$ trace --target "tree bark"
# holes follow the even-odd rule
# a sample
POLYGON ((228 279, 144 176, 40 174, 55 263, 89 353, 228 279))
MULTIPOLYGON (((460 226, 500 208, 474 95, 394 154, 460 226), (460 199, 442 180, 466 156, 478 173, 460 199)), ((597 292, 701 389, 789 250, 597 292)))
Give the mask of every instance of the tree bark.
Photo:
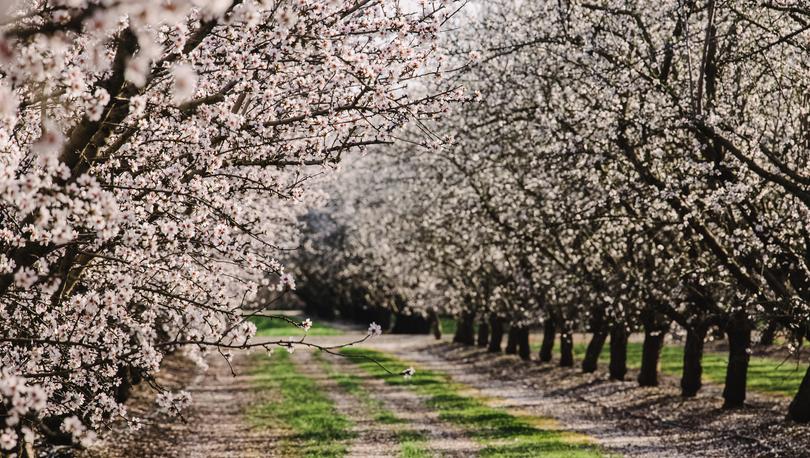
POLYGON ((539 360, 542 362, 550 362, 552 359, 553 349, 556 336, 556 324, 554 318, 550 316, 544 321, 543 332, 543 338, 539 354, 539 360))
POLYGON ((750 358, 749 351, 751 343, 751 327, 745 317, 736 316, 731 319, 726 330, 729 344, 729 359, 723 393, 724 403, 723 408, 728 409, 743 407, 746 396, 747 373, 750 358))
POLYGON ((511 325, 507 334, 507 343, 505 353, 512 355, 517 353, 517 339, 518 329, 516 325, 511 325))
POLYGON ((702 359, 705 339, 707 331, 706 326, 699 324, 693 327, 688 328, 684 348, 683 370, 680 384, 681 386, 681 393, 683 397, 694 397, 702 387, 702 359))
POLYGON ((488 347, 489 352, 497 353, 501 353, 501 348, 504 331, 503 326, 503 322, 497 315, 493 313, 490 317, 491 336, 488 347))
POLYGON ((658 327, 654 326, 645 326, 645 336, 642 348, 642 355, 641 368, 637 379, 640 386, 658 386, 658 369, 661 351, 663 347, 665 332, 658 327))
POLYGON ((582 369, 584 373, 592 373, 596 371, 598 366, 598 360, 608 336, 608 331, 604 325, 605 324, 600 324, 595 330, 587 347, 585 356, 582 363, 582 369))
POLYGON ((38 456, 36 452, 33 444, 27 441, 20 449, 18 457, 21 458, 35 458, 38 456))
POLYGON ((531 358, 530 353, 531 355, 529 332, 529 326, 525 326, 519 328, 517 335, 518 354, 522 360, 530 360, 531 358))
POLYGON ((617 324, 612 327, 610 334, 610 355, 609 370, 610 378, 614 380, 618 380, 622 381, 626 375, 627 371, 627 367, 626 363, 627 357, 627 352, 628 334, 623 324, 617 324))
POLYGON ((560 334, 560 367, 574 367, 573 344, 573 337, 571 331, 568 329, 563 329, 560 334))
POLYGON ((457 328, 453 340, 454 343, 458 343, 466 345, 475 345, 474 313, 466 311, 461 314, 461 315, 457 321, 457 328))
POLYGON ((487 347, 489 342, 489 332, 490 330, 489 325, 486 321, 482 320, 478 325, 477 346, 480 347, 487 347))
POLYGON ((788 415, 791 420, 801 423, 806 423, 810 422, 810 366, 808 369, 795 396, 789 406, 788 415))
POLYGON ((441 320, 439 319, 438 315, 434 309, 430 308, 428 311, 429 320, 431 325, 431 332, 436 340, 441 340, 443 332, 441 324, 441 320))

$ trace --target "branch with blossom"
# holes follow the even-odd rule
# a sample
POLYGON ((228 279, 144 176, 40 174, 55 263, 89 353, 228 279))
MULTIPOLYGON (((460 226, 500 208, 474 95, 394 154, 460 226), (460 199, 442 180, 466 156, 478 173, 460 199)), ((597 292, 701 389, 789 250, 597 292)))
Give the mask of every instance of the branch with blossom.
POLYGON ((434 78, 441 52, 436 43, 444 21, 460 6, 454 2, 349 1, 283 0, 270 2, 205 0, 105 2, 51 0, 37 3, 15 2, 0 9, 0 306, 0 365, 4 373, 45 397, 44 404, 24 404, 15 418, 5 396, 0 403, 0 446, 5 454, 31 447, 88 442, 93 430, 114 418, 126 417, 127 386, 157 370, 165 353, 179 349, 204 366, 202 348, 239 349, 256 331, 245 315, 268 304, 256 304, 261 290, 286 291, 296 284, 279 259, 299 243, 299 216, 324 196, 309 187, 312 178, 334 170, 342 154, 396 141, 393 133, 408 120, 438 116, 458 96, 457 91, 428 92, 419 87, 421 79, 434 78))

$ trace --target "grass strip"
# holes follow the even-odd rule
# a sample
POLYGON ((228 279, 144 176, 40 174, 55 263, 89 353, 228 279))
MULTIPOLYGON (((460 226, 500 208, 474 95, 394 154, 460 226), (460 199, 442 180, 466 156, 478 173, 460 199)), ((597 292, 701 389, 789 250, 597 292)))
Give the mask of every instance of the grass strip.
MULTIPOLYGON (((399 375, 390 375, 374 363, 355 358, 356 363, 369 374, 382 379, 388 384, 405 386, 418 394, 426 396, 429 407, 437 411, 441 419, 458 426, 483 446, 479 456, 492 457, 518 457, 533 456, 556 457, 596 457, 607 456, 604 452, 586 440, 584 436, 568 432, 536 426, 546 420, 532 417, 513 415, 504 409, 488 406, 482 399, 464 393, 464 387, 451 381, 446 374, 417 368, 417 374, 411 379, 406 379, 399 375)), ((386 353, 356 348, 344 348, 341 353, 353 357, 368 356, 389 367, 406 367, 406 363, 386 353)))
MULTIPOLYGON (((333 365, 323 358, 320 353, 316 353, 315 358, 321 364, 327 375, 331 379, 347 393, 354 397, 370 414, 374 421, 385 424, 407 425, 406 421, 400 418, 392 411, 386 408, 380 400, 373 397, 369 391, 363 386, 362 379, 353 374, 337 371, 333 365)), ((400 458, 425 458, 431 456, 426 450, 426 439, 421 432, 404 427, 396 431, 396 437, 400 450, 400 458)))
MULTIPOLYGON (((755 356, 750 359, 747 382, 748 389, 755 391, 786 396, 793 396, 798 389, 806 370, 806 365, 797 365, 795 360, 784 361, 776 358, 755 356)), ((705 381, 717 384, 724 384, 728 361, 726 353, 706 352, 703 357, 703 377, 705 381)), ((676 345, 666 345, 662 350, 660 361, 661 372, 670 376, 681 377, 683 364, 683 347, 676 345)), ((636 369, 641 367, 642 343, 628 343, 627 358, 628 367, 636 369)), ((577 343, 574 347, 575 358, 579 361, 585 356, 586 343, 577 343)), ((609 362, 609 356, 607 343, 599 359, 599 363, 605 367, 609 362)))
POLYGON ((282 456, 301 457, 341 457, 346 454, 348 441, 353 437, 351 421, 339 413, 332 402, 312 379, 298 372, 286 351, 279 351, 269 358, 263 356, 257 357, 254 372, 256 383, 256 388, 268 394, 267 401, 254 406, 247 411, 248 419, 253 426, 290 432, 281 442, 282 456))
MULTIPOLYGON (((293 325, 283 320, 265 317, 251 317, 250 321, 256 325, 257 329, 257 336, 266 337, 301 337, 305 335, 304 330, 293 325)), ((314 322, 312 326, 306 334, 310 336, 331 336, 343 334, 343 331, 320 322, 314 322)), ((302 316, 291 316, 290 319, 297 322, 300 322, 306 319, 302 316)))

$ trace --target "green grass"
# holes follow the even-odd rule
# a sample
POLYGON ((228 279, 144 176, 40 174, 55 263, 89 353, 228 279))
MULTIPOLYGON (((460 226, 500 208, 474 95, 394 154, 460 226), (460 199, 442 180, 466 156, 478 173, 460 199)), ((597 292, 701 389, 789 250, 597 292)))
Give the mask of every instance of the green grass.
POLYGON ((404 430, 398 433, 397 438, 400 448, 400 458, 427 458, 433 456, 426 450, 426 439, 421 432, 404 430))
POLYGON ((457 327, 457 322, 455 318, 447 316, 438 318, 441 325, 442 335, 451 337, 455 334, 457 327))
MULTIPOLYGON (((760 392, 788 396, 793 396, 798 389, 807 368, 804 364, 797 365, 795 360, 783 361, 779 359, 764 357, 750 357, 747 385, 748 389, 760 392)), ((726 353, 706 352, 703 357, 703 380, 709 382, 721 385, 725 382, 726 369, 728 360, 726 353)), ((666 345, 662 351, 660 361, 661 372, 670 376, 681 377, 683 362, 683 347, 676 345, 666 345)), ((627 360, 628 367, 637 369, 641 365, 642 343, 628 343, 627 360)), ((585 355, 586 343, 577 343, 574 347, 575 358, 580 362, 585 355)), ((608 343, 599 358, 599 362, 604 368, 609 362, 608 343)))
POLYGON ((257 389, 268 395, 266 401, 252 407, 247 411, 248 419, 253 426, 290 432, 281 440, 281 448, 284 456, 318 457, 343 457, 347 450, 347 441, 353 437, 351 430, 352 423, 349 419, 339 414, 334 405, 323 393, 313 380, 298 372, 286 351, 278 351, 270 359, 263 355, 257 359, 255 370, 257 389))
POLYGON ((342 389, 360 402, 376 422, 384 424, 404 425, 395 435, 400 448, 400 458, 425 458, 431 456, 426 449, 426 439, 422 433, 407 428, 407 422, 385 407, 381 401, 373 397, 363 385, 362 379, 354 375, 338 371, 322 357, 320 353, 316 353, 316 359, 329 377, 337 383, 342 389))
MULTIPOLYGON (((477 397, 464 394, 462 386, 451 381, 447 375, 417 368, 417 374, 411 379, 405 379, 400 375, 391 375, 372 362, 360 359, 354 360, 369 374, 384 379, 387 384, 406 386, 419 394, 427 397, 429 407, 436 410, 442 420, 457 425, 484 447, 479 456, 494 457, 516 457, 533 456, 556 457, 596 457, 605 456, 600 449, 586 442, 582 436, 553 429, 545 429, 532 423, 533 418, 513 415, 502 409, 490 407, 477 397)), ((405 363, 385 353, 355 348, 346 348, 341 351, 348 356, 370 356, 388 367, 405 367, 405 363)))
MULTIPOLYGON (((295 326, 282 319, 278 319, 265 317, 253 317, 249 320, 257 326, 257 336, 268 337, 300 337, 305 334, 303 329, 295 326)), ((344 333, 340 330, 320 322, 315 321, 312 326, 306 334, 313 336, 330 336, 343 334, 344 333)), ((294 321, 299 322, 305 319, 303 316, 288 317, 294 321)))

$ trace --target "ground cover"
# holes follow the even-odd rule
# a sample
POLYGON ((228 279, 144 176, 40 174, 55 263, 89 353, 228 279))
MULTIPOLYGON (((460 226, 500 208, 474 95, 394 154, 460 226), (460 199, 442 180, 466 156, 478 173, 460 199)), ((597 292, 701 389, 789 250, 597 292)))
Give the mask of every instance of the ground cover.
POLYGON ((353 437, 351 420, 340 414, 331 400, 319 389, 314 380, 300 373, 297 369, 286 351, 277 351, 270 358, 256 354, 254 370, 256 389, 267 394, 265 402, 252 406, 247 412, 248 421, 255 427, 287 432, 279 443, 283 456, 310 457, 340 457, 346 454, 348 441, 353 437))
POLYGON ((378 364, 363 358, 370 357, 387 367, 404 367, 406 362, 388 354, 377 351, 355 348, 342 349, 343 354, 353 358, 356 363, 370 374, 383 379, 388 384, 403 385, 427 397, 429 405, 439 413, 440 418, 461 427, 482 445, 481 456, 492 457, 540 456, 553 457, 598 457, 605 456, 604 452, 592 444, 583 436, 570 433, 554 428, 542 428, 539 424, 548 423, 549 419, 539 419, 510 414, 507 410, 490 406, 482 399, 466 392, 464 387, 450 380, 447 374, 416 368, 417 376, 406 378, 398 374, 390 374, 378 364))

